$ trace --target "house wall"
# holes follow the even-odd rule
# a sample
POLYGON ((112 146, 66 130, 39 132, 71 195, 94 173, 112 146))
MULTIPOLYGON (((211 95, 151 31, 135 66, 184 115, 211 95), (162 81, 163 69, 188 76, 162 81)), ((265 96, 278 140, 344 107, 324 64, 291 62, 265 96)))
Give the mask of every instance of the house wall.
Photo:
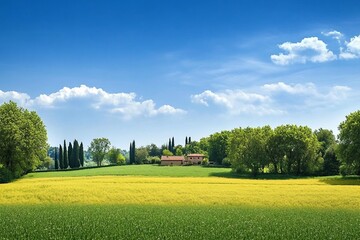
POLYGON ((204 157, 188 157, 188 161, 192 163, 193 164, 197 164, 201 163, 204 157))
POLYGON ((169 161, 171 160, 163 161, 165 160, 161 161, 161 165, 170 165, 168 166, 173 165, 178 165, 178 166, 183 164, 183 161, 169 161))

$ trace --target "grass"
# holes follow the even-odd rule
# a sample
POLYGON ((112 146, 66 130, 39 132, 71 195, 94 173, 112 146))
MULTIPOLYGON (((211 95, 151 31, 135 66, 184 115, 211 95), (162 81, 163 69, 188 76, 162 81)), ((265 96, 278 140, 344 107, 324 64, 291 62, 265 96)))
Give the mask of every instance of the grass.
POLYGON ((277 179, 275 175, 266 180, 263 175, 255 179, 233 178, 237 176, 227 168, 177 167, 144 166, 126 166, 90 169, 75 171, 47 172, 32 173, 12 183, 0 185, 0 239, 359 239, 360 213, 360 179, 356 177, 347 178, 333 177, 277 179))
POLYGON ((235 207, 221 207, 193 206, 173 207, 169 206, 109 205, 96 206, 92 205, 74 205, 68 206, 46 205, 13 206, 0 207, 0 211, 2 222, 0 226, 0 239, 183 239, 314 239, 359 239, 360 235, 358 228, 360 224, 360 218, 358 212, 334 210, 294 209, 290 208, 274 209, 235 207))
POLYGON ((108 175, 117 176, 146 176, 169 177, 206 177, 211 176, 215 174, 223 174, 226 176, 231 176, 232 174, 230 168, 223 168, 215 167, 209 168, 198 166, 171 166, 145 165, 126 165, 122 166, 115 166, 111 167, 97 168, 83 169, 75 171, 62 171, 40 172, 35 172, 27 174, 24 178, 38 178, 61 177, 73 177, 96 176, 104 176, 108 175))

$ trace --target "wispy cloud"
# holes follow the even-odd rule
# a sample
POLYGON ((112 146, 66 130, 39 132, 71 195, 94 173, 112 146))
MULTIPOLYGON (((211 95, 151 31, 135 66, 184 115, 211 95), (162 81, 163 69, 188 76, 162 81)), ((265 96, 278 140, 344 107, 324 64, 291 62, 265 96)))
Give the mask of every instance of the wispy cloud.
POLYGON ((227 90, 219 92, 214 92, 207 90, 201 93, 191 96, 192 102, 208 106, 211 104, 214 104, 225 108, 230 114, 234 115, 238 115, 244 113, 256 114, 260 115, 277 114, 282 113, 279 110, 270 108, 269 106, 271 99, 267 96, 262 95, 257 93, 248 93, 241 90, 227 90))
MULTIPOLYGON (((328 105, 332 105, 337 104, 341 101, 347 99, 351 90, 351 88, 347 86, 341 86, 337 85, 332 87, 326 91, 319 91, 316 85, 312 83, 298 84, 287 84, 283 82, 277 82, 279 83, 266 84, 262 87, 272 98, 277 99, 275 94, 280 93, 286 93, 297 97, 300 104, 303 103, 305 107, 320 106, 326 107, 328 105)), ((293 107, 299 107, 298 105, 293 107)))
POLYGON ((340 42, 342 39, 344 35, 340 32, 335 30, 327 32, 323 32, 321 33, 325 36, 331 37, 336 40, 340 43, 340 42))
POLYGON ((75 99, 82 99, 87 101, 92 108, 97 109, 102 109, 114 113, 118 113, 125 119, 130 119, 137 116, 149 116, 164 115, 183 114, 187 112, 183 110, 166 104, 158 108, 153 100, 139 101, 135 93, 109 93, 100 88, 93 87, 89 87, 85 85, 81 85, 80 87, 69 88, 65 87, 56 92, 49 94, 42 94, 32 100, 29 95, 25 93, 20 93, 12 91, 10 92, 4 92, 0 90, 0 101, 3 102, 12 100, 25 107, 45 107, 52 108, 75 99))
POLYGON ((252 92, 245 91, 240 89, 234 90, 227 90, 216 92, 208 90, 191 96, 192 102, 208 107, 212 107, 214 105, 222 107, 231 115, 251 114, 260 115, 267 115, 282 114, 293 111, 295 109, 306 109, 307 111, 317 107, 326 108, 334 106, 347 99, 352 88, 345 86, 334 86, 328 89, 320 91, 316 85, 312 83, 298 84, 289 84, 282 82, 277 82, 260 86, 252 92))
POLYGON ((338 57, 331 51, 328 49, 326 44, 321 40, 318 39, 318 37, 308 37, 310 38, 305 38, 299 42, 294 43, 290 42, 286 42, 279 45, 279 48, 287 52, 288 53, 281 53, 277 55, 271 55, 271 59, 275 64, 282 65, 286 65, 294 63, 319 62, 325 62, 334 60, 338 57))

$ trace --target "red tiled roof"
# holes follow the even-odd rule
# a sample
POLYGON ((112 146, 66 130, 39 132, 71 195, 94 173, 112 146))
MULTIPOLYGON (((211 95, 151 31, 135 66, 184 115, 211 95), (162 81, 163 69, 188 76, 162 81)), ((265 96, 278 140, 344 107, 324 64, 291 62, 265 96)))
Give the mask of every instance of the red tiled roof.
POLYGON ((185 161, 185 160, 184 156, 161 156, 161 161, 185 161))
POLYGON ((191 157, 203 157, 206 155, 200 154, 189 154, 186 156, 191 157))

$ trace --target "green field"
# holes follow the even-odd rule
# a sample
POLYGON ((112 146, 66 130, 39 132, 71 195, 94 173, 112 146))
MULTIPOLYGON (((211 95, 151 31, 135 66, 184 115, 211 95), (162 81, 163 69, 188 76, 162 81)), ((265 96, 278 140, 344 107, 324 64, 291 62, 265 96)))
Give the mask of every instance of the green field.
POLYGON ((48 172, 38 172, 27 174, 24 178, 38 178, 61 177, 71 177, 94 176, 104 176, 108 175, 113 176, 149 176, 172 177, 204 177, 217 176, 236 177, 236 174, 232 173, 230 168, 209 167, 191 166, 172 166, 146 165, 126 165, 122 166, 118 166, 98 168, 83 169, 79 170, 48 172))
POLYGON ((356 178, 348 179, 335 178, 271 179, 237 179, 230 169, 224 168, 182 167, 164 167, 148 165, 87 169, 76 171, 48 172, 32 173, 12 183, 0 185, 0 239, 360 239, 360 180, 356 178))

